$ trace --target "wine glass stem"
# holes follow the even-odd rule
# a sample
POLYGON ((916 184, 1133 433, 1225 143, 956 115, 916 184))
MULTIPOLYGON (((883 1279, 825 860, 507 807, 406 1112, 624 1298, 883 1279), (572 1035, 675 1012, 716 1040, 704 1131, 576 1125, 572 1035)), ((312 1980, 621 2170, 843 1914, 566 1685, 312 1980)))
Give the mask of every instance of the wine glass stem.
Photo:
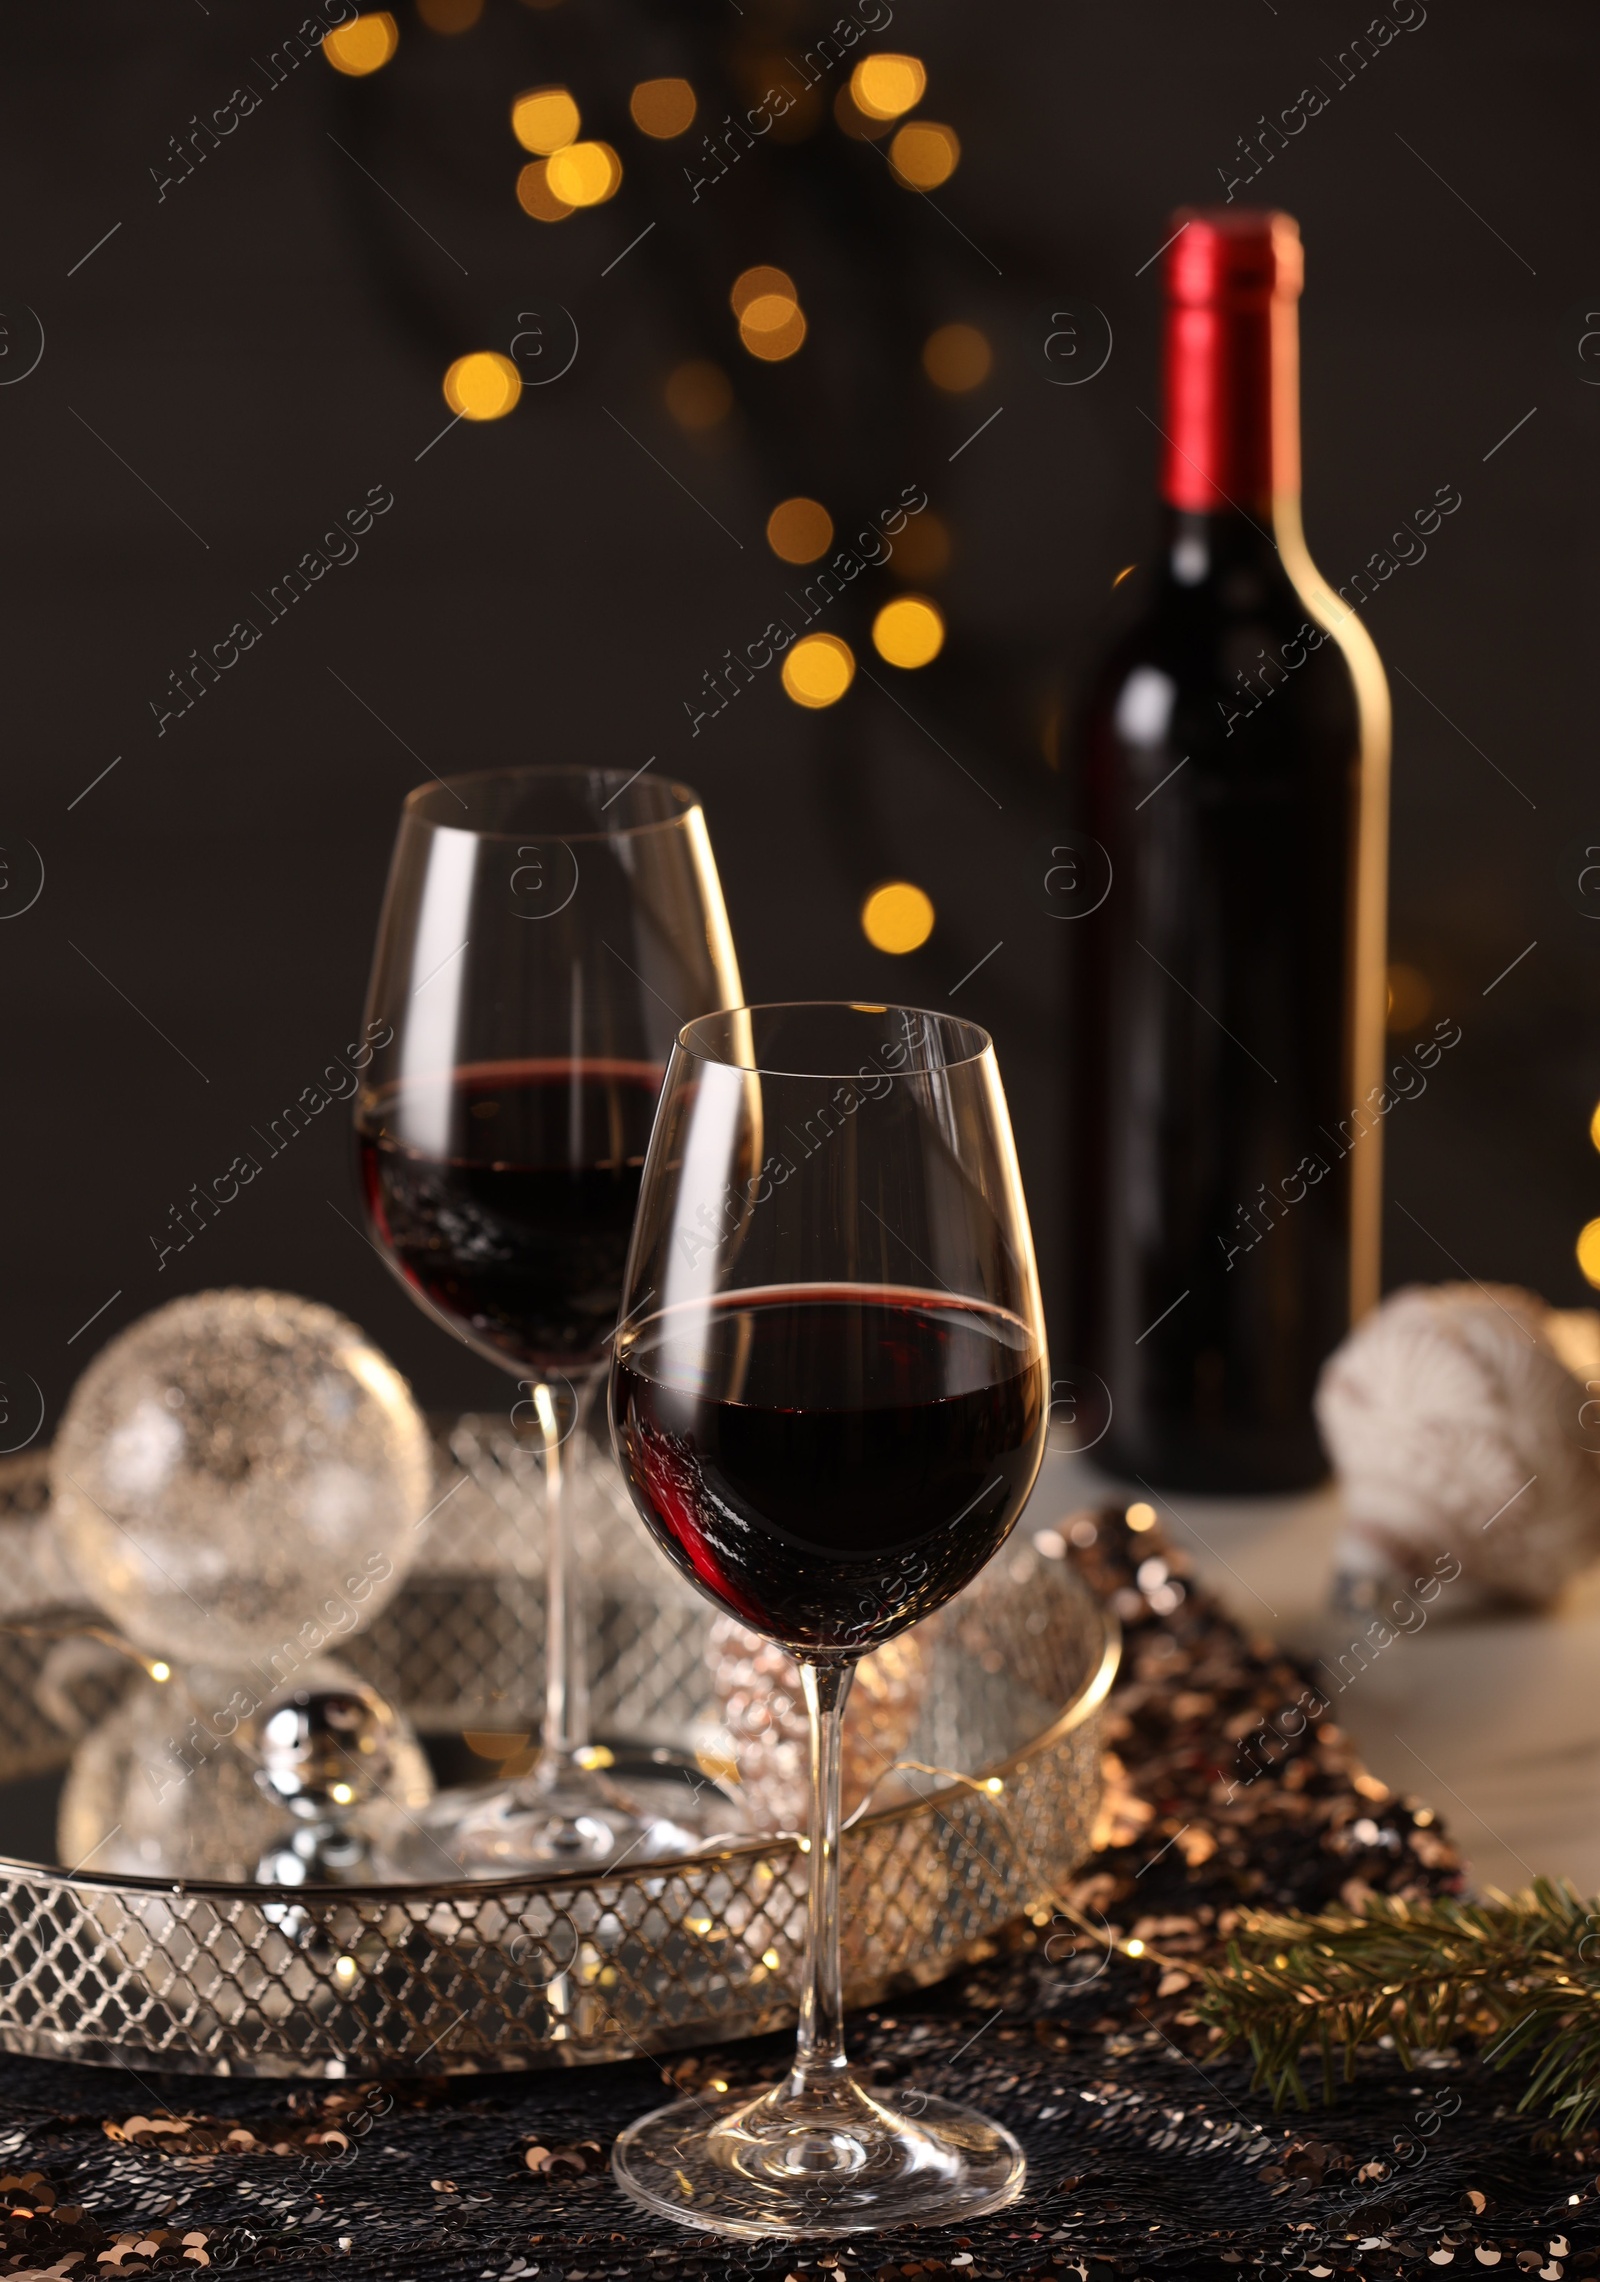
POLYGON ((854 1664, 803 1663, 801 1674, 809 1714, 811 1784, 808 1929, 795 2058, 784 2092, 790 2098, 823 2095, 849 2073, 844 2047, 839 1897, 839 1844, 841 1809, 841 1752, 843 1713, 854 1673, 854 1664))
POLYGON ((562 1441, 559 1410, 552 1388, 542 1382, 533 1389, 533 1407, 544 1442, 545 1482, 546 1685, 543 1729, 535 1775, 547 1789, 566 1781, 572 1773, 576 1754, 587 1745, 589 1710, 583 1611, 565 1511, 568 1474, 580 1465, 594 1380, 585 1380, 578 1389, 576 1418, 565 1446, 562 1441))

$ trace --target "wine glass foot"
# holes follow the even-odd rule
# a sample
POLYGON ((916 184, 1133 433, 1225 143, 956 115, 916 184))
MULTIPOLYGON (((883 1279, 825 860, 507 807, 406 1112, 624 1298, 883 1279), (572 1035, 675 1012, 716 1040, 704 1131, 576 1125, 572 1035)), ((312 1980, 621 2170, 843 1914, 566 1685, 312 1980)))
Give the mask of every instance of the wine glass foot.
POLYGON ((964 2106, 910 2090, 880 2100, 848 2078, 826 2095, 798 2102, 787 2088, 714 2107, 692 2098, 646 2115, 624 2131, 613 2149, 612 2170, 619 2187, 637 2203, 688 2228, 735 2237, 831 2235, 882 2231, 906 2224, 952 2225, 998 2211, 1021 2194, 1026 2158, 1005 2128, 964 2106))
POLYGON ((438 1876, 441 1854, 468 1876, 491 1877, 526 1871, 587 1873, 616 1863, 680 1858, 738 1830, 739 1815, 724 1796, 707 1786, 697 1795, 681 1780, 630 1779, 625 1788, 596 1777, 545 1785, 531 1779, 486 1792, 478 1786, 439 1793, 423 1817, 417 1846, 435 1861, 432 1872, 419 1863, 418 1874, 438 1876))

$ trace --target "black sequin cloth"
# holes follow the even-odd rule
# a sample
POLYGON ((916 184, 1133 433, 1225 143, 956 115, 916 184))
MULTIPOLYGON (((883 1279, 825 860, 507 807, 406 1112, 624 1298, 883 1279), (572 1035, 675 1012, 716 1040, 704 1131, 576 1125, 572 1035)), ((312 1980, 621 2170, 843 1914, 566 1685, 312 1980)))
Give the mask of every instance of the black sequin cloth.
POLYGON ((1028 2187, 1011 2210, 960 2232, 919 2230, 825 2242, 728 2244, 656 2223, 619 2196, 606 2169, 610 2142, 629 2120, 679 2090, 757 2084, 781 2071, 786 2041, 776 2037, 673 2060, 506 2077, 336 2085, 193 2080, 6 2058, 0 2067, 0 2278, 197 2273, 349 2277, 351 2282, 641 2282, 744 2282, 1077 2277, 1086 2282, 1274 2276, 1600 2275, 1600 2145, 1564 2146, 1515 2108, 1521 2079, 1487 2071, 1470 2050, 1433 2054, 1407 2072, 1390 2052, 1373 2055, 1331 2106, 1283 2117, 1250 2091, 1248 2066, 1216 2058, 1193 2012, 1186 1962, 1216 1951, 1240 1905, 1313 1907, 1373 1890, 1422 1894, 1456 1889, 1460 1863, 1426 1803, 1393 1795, 1366 1773, 1334 1722, 1309 1673, 1273 1645, 1247 1640, 1195 1583, 1181 1555, 1112 1512, 1061 1524, 1096 1588, 1114 1598, 1128 1650, 1110 1709, 1106 1838, 1069 1897, 1102 1939, 1061 1915, 1020 1926, 951 1981, 854 2019, 853 2057, 881 2085, 909 2082, 971 2101, 1012 2128, 1028 2153, 1028 2187), (1163 1962, 1130 1961, 1110 1948, 1109 1929, 1159 1950, 1163 1962))

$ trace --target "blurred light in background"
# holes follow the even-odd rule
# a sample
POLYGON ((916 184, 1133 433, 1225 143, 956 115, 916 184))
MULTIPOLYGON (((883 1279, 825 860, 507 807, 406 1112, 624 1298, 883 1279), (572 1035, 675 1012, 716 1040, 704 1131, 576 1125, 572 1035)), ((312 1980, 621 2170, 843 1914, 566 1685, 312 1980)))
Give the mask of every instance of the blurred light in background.
POLYGON ((540 158, 531 161, 520 170, 517 181, 517 198, 524 211, 543 222, 559 222, 569 217, 574 210, 569 204, 555 195, 548 182, 549 160, 540 158))
POLYGON ((1594 1219, 1585 1225, 1578 1238, 1576 1252, 1579 1268, 1590 1285, 1600 1288, 1600 1219, 1594 1219))
POLYGON ((797 564, 812 562, 822 555, 831 543, 834 531, 832 519, 820 502, 798 495, 779 503, 769 517, 766 528, 769 546, 780 559, 797 564))
POLYGON ((459 416, 476 422, 498 419, 514 409, 522 390, 521 376, 512 360, 494 351, 475 351, 455 361, 444 374, 443 391, 448 406, 459 416))
POLYGON ((1387 1027, 1390 1032, 1402 1034, 1418 1029, 1432 1010, 1434 999, 1433 989, 1426 975, 1412 964, 1394 963, 1387 969, 1387 1027))
POLYGON ((960 142, 953 128, 935 122, 912 122, 898 130, 890 147, 890 157, 897 176, 906 186, 921 191, 929 191, 942 185, 955 171, 960 159, 960 142))
POLYGON ((684 133, 693 122, 697 107, 695 94, 689 82, 680 78, 662 78, 645 81, 635 86, 630 99, 630 112, 636 126, 653 139, 671 139, 684 133))
POLYGON ((756 265, 740 272, 730 289, 729 301, 735 314, 742 317, 751 303, 759 297, 775 295, 797 303, 798 297, 792 278, 785 271, 769 265, 756 265))
POLYGON ((417 0, 417 12, 423 23, 430 29, 438 33, 450 35, 462 33, 476 25, 483 12, 484 0, 417 0))
POLYGON ((1112 583, 1112 590, 1115 591, 1137 568, 1137 563, 1131 563, 1123 567, 1114 577, 1112 583))
POLYGON ((352 21, 327 30, 322 44, 323 54, 334 68, 347 76, 364 76, 376 71, 389 61, 396 51, 399 35, 395 18, 387 12, 361 14, 352 21))
POLYGON ((581 126, 581 115, 576 101, 564 86, 548 86, 525 91, 514 99, 511 111, 511 122, 514 135, 523 148, 546 157, 576 140, 581 126))
POLYGON ((916 583, 938 578, 948 567, 953 548, 948 524, 930 508, 910 520, 903 531, 892 540, 892 566, 896 574, 916 583))
POLYGON ((947 392, 962 393, 977 388, 988 377, 993 365, 993 354, 987 338, 976 326, 955 321, 938 328, 925 343, 922 354, 924 370, 934 385, 947 392))
POLYGON ((856 139, 876 142, 888 134, 893 124, 892 120, 875 118, 862 111, 857 104, 848 84, 839 90, 834 102, 834 114, 836 122, 843 132, 856 139))
POLYGON ((781 52, 748 51, 733 67, 749 104, 765 106, 773 94, 787 95, 791 107, 781 113, 773 111, 767 133, 774 144, 793 144, 806 138, 823 122, 823 97, 789 58, 781 52))
POLYGON ((883 884, 869 894, 861 909, 861 926, 869 942, 878 950, 900 956, 918 949, 930 938, 935 922, 934 906, 925 892, 910 882, 896 881, 883 884))
POLYGON ((714 363, 704 360, 690 360, 678 365, 669 376, 665 388, 667 410, 680 427, 692 432, 704 431, 720 423, 732 408, 734 400, 732 387, 723 371, 714 363))
POLYGON ((874 647, 885 661, 908 671, 923 667, 937 657, 944 644, 945 628, 941 613, 933 602, 921 596, 905 595, 886 603, 875 616, 872 629, 874 647))
POLYGON ((807 330, 806 319, 797 305, 776 294, 758 296, 742 314, 739 323, 740 338, 747 352, 763 361, 782 361, 794 355, 803 344, 807 330))
POLYGON ((855 67, 848 87, 858 109, 869 118, 889 122, 914 108, 927 89, 926 69, 917 57, 895 53, 883 53, 862 58, 855 67))
POLYGON ((1589 1128, 1590 1138, 1596 1149, 1600 1151, 1600 1103, 1596 1107, 1591 1117, 1589 1128))
POLYGON ((822 633, 805 636, 785 653, 782 669, 782 683, 789 697, 796 703, 808 709, 821 709, 836 703, 847 691, 855 675, 855 658, 848 645, 837 636, 822 633))
POLYGON ((730 303, 739 320, 740 339, 748 352, 764 361, 780 361, 794 354, 804 342, 807 328, 794 283, 785 271, 766 265, 756 265, 740 273, 730 291, 730 303))
POLYGON ((547 162, 546 180, 553 195, 571 207, 583 208, 601 204, 614 195, 622 180, 622 163, 612 146, 599 140, 570 143, 552 153, 547 162))

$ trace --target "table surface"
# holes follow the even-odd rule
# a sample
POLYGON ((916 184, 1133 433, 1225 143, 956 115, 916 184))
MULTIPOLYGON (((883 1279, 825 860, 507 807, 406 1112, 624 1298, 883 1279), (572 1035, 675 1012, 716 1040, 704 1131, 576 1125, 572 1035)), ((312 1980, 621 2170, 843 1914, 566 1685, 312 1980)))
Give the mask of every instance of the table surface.
MULTIPOLYGON (((1073 1555, 1124 1622, 1126 1661, 1107 1709, 1106 1841, 1062 1896, 935 1989, 906 1993, 851 2023, 854 2057, 884 2091, 906 2081, 969 2100, 1014 2128, 1028 2152, 1028 2185, 1016 2206, 962 2231, 905 2228, 864 2240, 734 2244, 684 2232, 627 2206, 608 2177, 607 2150, 621 2125, 662 2098, 662 2076, 694 2096, 769 2080, 787 2049, 781 2036, 672 2059, 522 2075, 363 2085, 185 2078, 0 2059, 0 2270, 19 2282, 106 2272, 340 2273, 358 2282, 850 2282, 1147 2282, 1223 2282, 1295 2272, 1393 2282, 1446 2265, 1589 2278, 1600 2272, 1600 2129, 1565 2147, 1517 2103, 1525 2067, 1472 2051, 1370 2053, 1330 2107, 1280 2115, 1251 2086, 1248 2056, 1215 2051, 1195 2005, 1201 1968, 1246 1908, 1310 1908, 1385 1890, 1421 1903, 1457 1884, 1459 1861, 1430 1804, 1390 1793, 1360 1765, 1351 1728, 1325 1717, 1259 1766, 1240 1740, 1308 1685, 1307 1662, 1252 1639, 1197 1575, 1199 1556, 1128 1529, 1116 1509, 1076 1521, 1073 1555)), ((1241 1593, 1273 1593, 1277 1572, 1249 1551, 1266 1518, 1258 1508, 1226 1530, 1211 1512, 1187 1517, 1241 1593)), ((1029 1519, 1038 1528, 1070 1508, 1078 1483, 1054 1466, 1029 1519)), ((1289 1515, 1284 1577, 1310 1570, 1304 1513, 1289 1515)))
MULTIPOLYGON (((1475 1888, 1519 1889, 1536 1874, 1567 1877, 1586 1895, 1600 1889, 1600 1577, 1600 1567, 1575 1583, 1549 1614, 1451 1615, 1447 1588, 1421 1631, 1398 1636, 1337 1694, 1337 1719, 1356 1741, 1369 1768, 1398 1791, 1425 1793, 1447 1817, 1475 1888)), ((1280 1498, 1224 1499, 1180 1493, 1155 1499, 1163 1528, 1191 1552, 1200 1575, 1242 1627, 1265 1632, 1308 1658, 1328 1658, 1335 1668, 1361 1625, 1329 1609, 1334 1553, 1343 1521, 1339 1491, 1332 1484, 1309 1494, 1280 1498)), ((1051 1457, 1030 1505, 1027 1526, 1042 1528, 1073 1507, 1117 1497, 1151 1499, 1148 1490, 1116 1484, 1085 1459, 1051 1457)))

